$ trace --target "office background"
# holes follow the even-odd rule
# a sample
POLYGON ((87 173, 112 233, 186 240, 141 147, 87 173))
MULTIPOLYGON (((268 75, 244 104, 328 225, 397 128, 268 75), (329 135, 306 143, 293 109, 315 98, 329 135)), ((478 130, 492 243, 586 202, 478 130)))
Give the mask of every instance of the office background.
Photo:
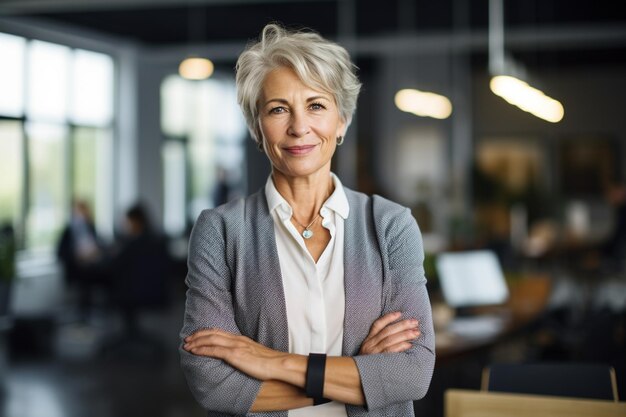
MULTIPOLYGON (((620 218, 606 191, 614 184, 625 184, 626 138, 626 15, 618 2, 546 1, 503 1, 503 36, 498 37, 489 1, 259 0, 108 0, 7 0, 0 2, 0 221, 15 230, 16 263, 11 286, 11 327, 3 332, 5 383, 4 407, 6 416, 43 415, 14 392, 28 386, 28 396, 55 395, 60 415, 82 415, 75 385, 65 391, 37 391, 32 384, 37 377, 53 385, 64 372, 100 388, 126 375, 136 375, 137 381, 153 380, 145 391, 158 396, 166 386, 174 395, 162 396, 161 407, 132 404, 119 387, 112 390, 113 405, 102 407, 101 415, 120 415, 115 407, 166 416, 197 413, 171 358, 164 374, 134 373, 116 361, 109 374, 91 354, 103 335, 118 324, 95 300, 96 317, 87 328, 72 327, 75 296, 65 284, 55 251, 62 231, 70 218, 73 198, 85 200, 93 209, 97 233, 107 245, 113 245, 123 233, 124 211, 139 201, 147 207, 155 225, 166 235, 173 262, 173 302, 159 313, 146 313, 147 327, 172 329, 161 337, 173 348, 180 318, 186 237, 199 210, 259 189, 269 174, 269 165, 249 137, 235 100, 233 67, 239 53, 269 20, 293 27, 310 27, 348 47, 364 86, 345 144, 338 151, 332 166, 347 186, 364 192, 381 194, 411 208, 424 234, 431 293, 437 299, 439 288, 432 260, 443 251, 488 248, 497 253, 508 279, 515 282, 530 276, 547 277, 550 289, 545 311, 525 334, 457 362, 444 363, 423 409, 434 415, 440 414, 442 389, 453 386, 475 386, 481 367, 492 360, 581 360, 607 362, 617 368, 623 392, 626 300, 624 253, 607 256, 601 249, 614 235, 620 218), (490 91, 489 84, 499 50, 489 42, 500 41, 508 60, 502 72, 523 73, 522 79, 562 103, 565 115, 558 123, 547 122, 510 104, 490 91), (453 107, 448 118, 422 117, 399 109, 394 99, 400 89, 412 89, 444 95, 453 107), (210 79, 191 82, 178 76, 179 64, 188 56, 208 57, 215 67, 210 79), (87 362, 90 378, 76 370, 87 362)), ((93 401, 105 403, 107 396, 82 386, 93 401)))

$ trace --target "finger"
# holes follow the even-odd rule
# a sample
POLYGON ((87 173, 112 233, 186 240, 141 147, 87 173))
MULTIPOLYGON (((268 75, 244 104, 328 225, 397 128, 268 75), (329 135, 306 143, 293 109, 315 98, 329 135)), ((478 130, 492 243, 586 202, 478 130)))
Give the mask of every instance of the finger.
POLYGON ((417 327, 419 323, 417 320, 411 319, 406 319, 399 322, 389 325, 374 335, 370 334, 363 342, 361 351, 366 354, 379 353, 383 351, 379 345, 381 341, 393 334, 417 327))
POLYGON ((412 342, 420 336, 420 331, 416 329, 410 329, 400 332, 396 333, 385 338, 380 341, 375 345, 375 349, 382 351, 386 351, 387 348, 394 345, 405 342, 412 342))
POLYGON ((413 346, 412 343, 408 342, 403 342, 389 347, 383 352, 388 353, 395 353, 404 352, 408 350, 413 346))
POLYGON ((204 346, 209 347, 216 346, 220 347, 233 348, 243 345, 245 343, 242 336, 236 336, 222 332, 212 332, 210 333, 206 332, 191 339, 184 344, 184 349, 189 350, 198 347, 204 346))
POLYGON ((212 333, 216 332, 217 329, 211 328, 205 328, 207 329, 202 329, 198 330, 185 338, 184 340, 187 342, 195 339, 199 337, 205 336, 212 333))
POLYGON ((216 358, 221 359, 226 359, 230 349, 228 348, 217 346, 199 346, 193 348, 189 350, 192 354, 199 356, 203 356, 216 358))
POLYGON ((367 354, 381 353, 387 351, 388 348, 397 344, 407 342, 411 343, 413 341, 418 338, 421 333, 418 329, 410 329, 399 333, 396 333, 381 340, 376 343, 369 341, 364 343, 361 350, 362 353, 367 354))
POLYGON ((213 334, 220 334, 226 336, 231 335, 235 336, 232 333, 222 330, 218 328, 206 328, 204 329, 200 329, 184 339, 186 341, 197 339, 197 338, 202 337, 213 334))
POLYGON ((382 340, 392 335, 417 328, 419 324, 418 320, 412 319, 405 319, 387 326, 371 338, 371 342, 376 345, 382 340))
POLYGON ((418 329, 419 323, 416 319, 405 319, 387 326, 382 330, 381 330, 377 336, 380 340, 394 334, 403 332, 409 330, 418 329))
POLYGON ((184 343, 183 348, 188 351, 190 351, 195 348, 204 346, 209 347, 215 345, 216 339, 209 336, 204 336, 202 337, 197 337, 189 340, 184 343))
POLYGON ((401 317, 401 312, 392 312, 386 314, 375 320, 370 329, 370 332, 368 336, 374 336, 377 334, 388 325, 392 323, 401 317))

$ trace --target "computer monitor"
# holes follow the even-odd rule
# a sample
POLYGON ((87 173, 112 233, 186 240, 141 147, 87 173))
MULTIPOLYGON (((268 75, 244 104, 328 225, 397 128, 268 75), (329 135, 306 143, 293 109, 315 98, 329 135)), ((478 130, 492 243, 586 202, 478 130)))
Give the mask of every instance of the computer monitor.
POLYGON ((509 296, 508 288, 498 258, 491 250, 478 250, 476 251, 454 252, 446 252, 439 254, 436 258, 436 267, 445 302, 450 306, 459 310, 470 307, 505 304, 509 296))

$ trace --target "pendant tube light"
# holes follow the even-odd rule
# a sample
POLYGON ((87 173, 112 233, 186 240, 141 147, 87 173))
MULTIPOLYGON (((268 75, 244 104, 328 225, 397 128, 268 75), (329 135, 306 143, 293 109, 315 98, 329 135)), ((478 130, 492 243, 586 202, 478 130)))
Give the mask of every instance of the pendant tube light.
MULTIPOLYGON (((212 62, 207 58, 193 54, 189 54, 179 65, 178 71, 181 77, 190 80, 203 80, 208 78, 213 74, 214 66, 212 62)), ((188 16, 189 42, 196 41, 204 38, 205 18, 206 11, 201 8, 195 10, 189 5, 188 16)))
POLYGON ((556 123, 563 119, 564 113, 563 105, 557 100, 549 96, 542 91, 530 85, 524 78, 527 78, 523 67, 515 62, 512 57, 506 56, 504 45, 504 13, 502 0, 489 0, 489 71, 491 75, 490 88, 492 92, 511 104, 539 118, 552 123, 556 123))

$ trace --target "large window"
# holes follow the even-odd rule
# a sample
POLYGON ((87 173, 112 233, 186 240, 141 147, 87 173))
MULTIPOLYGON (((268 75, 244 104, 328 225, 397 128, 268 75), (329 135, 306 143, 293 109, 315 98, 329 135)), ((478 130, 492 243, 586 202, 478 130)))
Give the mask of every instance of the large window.
POLYGON ((71 48, 61 45, 0 33, 0 158, 0 224, 10 223, 16 231, 20 249, 50 251, 55 245, 61 231, 68 218, 73 197, 86 201, 94 211, 97 224, 102 231, 109 232, 113 214, 111 195, 112 179, 111 156, 113 121, 113 61, 111 57, 101 53, 71 48))
POLYGON ((29 248, 37 248, 53 246, 58 233, 62 228, 65 217, 67 188, 65 178, 65 167, 67 163, 64 147, 67 130, 65 126, 59 125, 27 122, 26 126, 28 163, 29 192, 27 197, 28 205, 26 224, 25 246, 29 248))
MULTIPOLYGON (((0 219, 4 222, 9 221, 13 223, 18 219, 23 211, 23 191, 22 187, 24 174, 23 161, 23 132, 21 123, 9 120, 0 120, 0 219)), ((0 93, 0 97, 4 96, 0 93)))
POLYGON ((211 79, 203 81, 189 81, 173 75, 165 79, 161 87, 161 124, 163 132, 168 139, 162 148, 164 168, 164 226, 168 234, 175 236, 184 232, 186 227, 193 222, 201 210, 212 206, 243 193, 245 186, 245 158, 244 141, 247 132, 245 122, 236 101, 236 91, 233 79, 211 79))

